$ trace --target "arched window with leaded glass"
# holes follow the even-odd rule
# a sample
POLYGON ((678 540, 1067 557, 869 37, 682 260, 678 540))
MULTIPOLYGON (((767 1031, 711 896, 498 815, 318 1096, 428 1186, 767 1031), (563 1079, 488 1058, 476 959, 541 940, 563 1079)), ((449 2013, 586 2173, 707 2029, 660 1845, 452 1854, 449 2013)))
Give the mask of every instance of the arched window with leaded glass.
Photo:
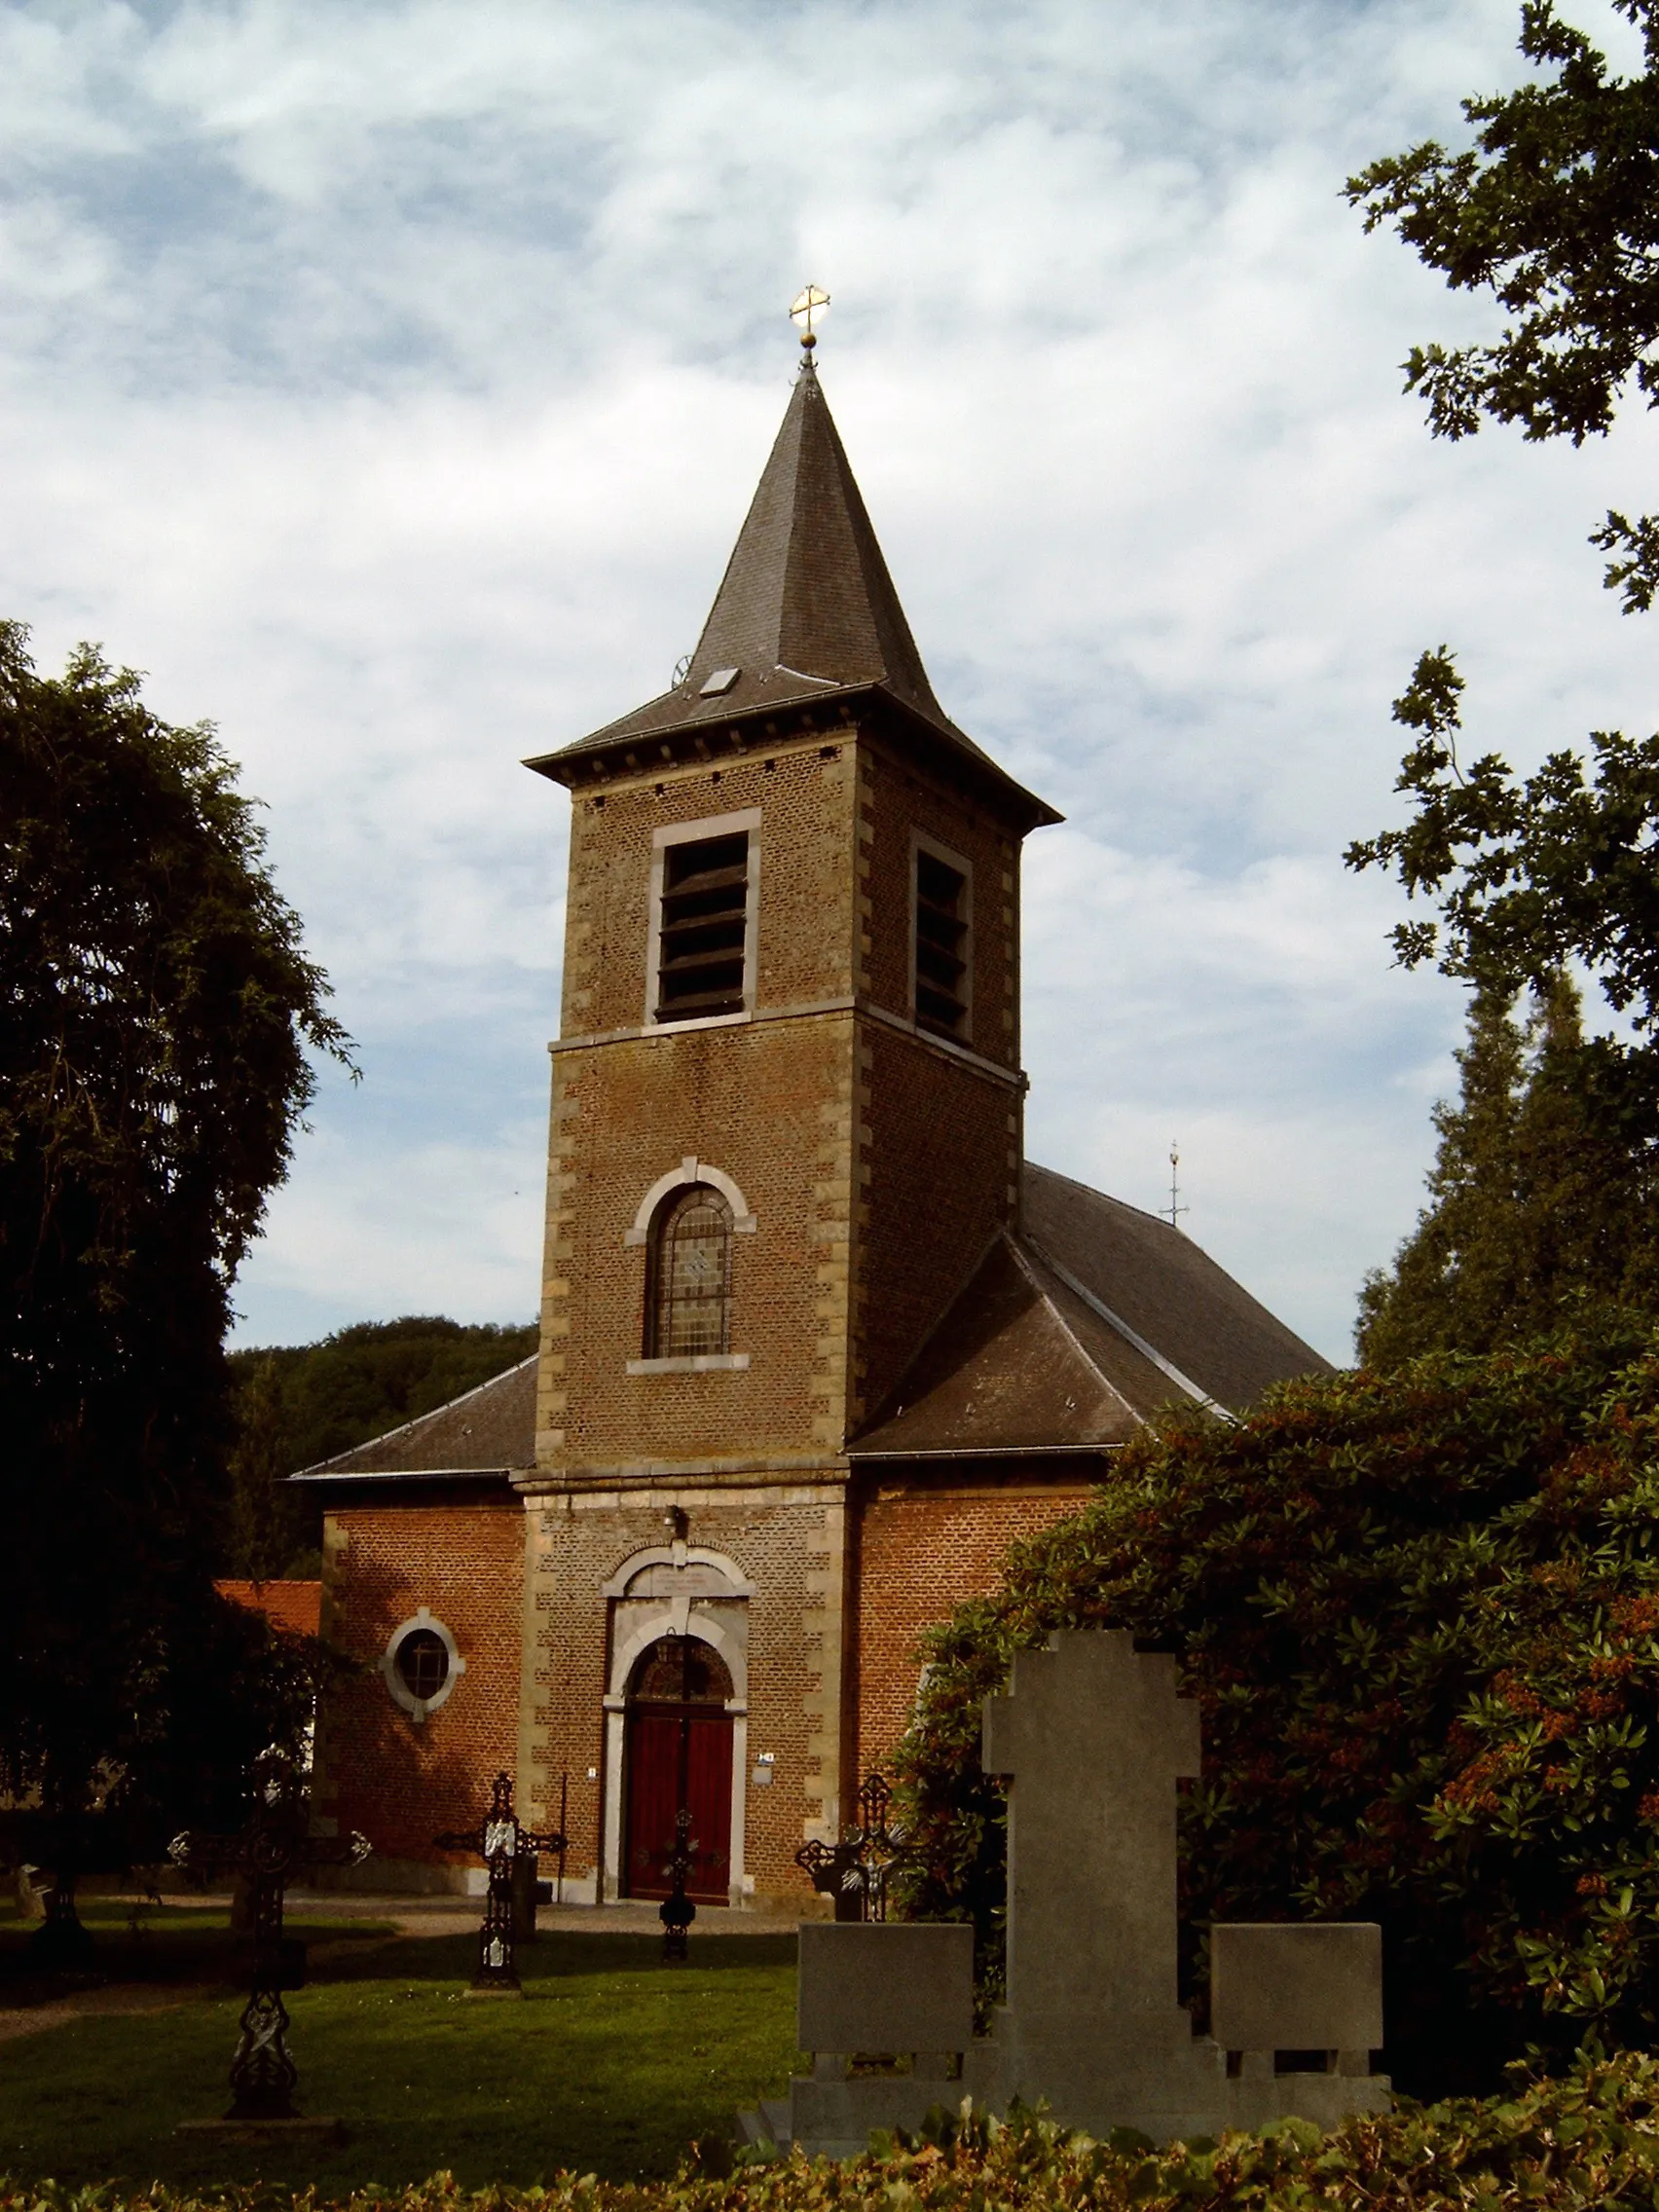
POLYGON ((697 1182, 673 1194, 659 1208, 650 1237, 645 1352, 647 1359, 724 1355, 729 1352, 732 1211, 724 1197, 710 1185, 697 1182))

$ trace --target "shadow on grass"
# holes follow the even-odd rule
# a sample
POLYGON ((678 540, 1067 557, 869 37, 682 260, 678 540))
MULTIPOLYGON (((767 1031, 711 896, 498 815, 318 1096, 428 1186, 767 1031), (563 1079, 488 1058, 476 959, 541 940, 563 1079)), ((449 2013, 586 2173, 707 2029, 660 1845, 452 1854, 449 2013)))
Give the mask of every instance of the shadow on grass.
MULTIPOLYGON (((168 1985, 236 1984, 241 1977, 247 1939, 231 1932, 225 1910, 166 1905, 133 1909, 123 1900, 94 1899, 82 1906, 80 1916, 92 1941, 84 1959, 65 1969, 43 1965, 30 1943, 33 1927, 13 1910, 0 1918, 0 2006, 25 2008, 50 2003, 75 1991, 123 1983, 168 1985)), ((396 1935, 389 1921, 308 1920, 302 1911, 287 1918, 286 1933, 310 1943, 362 1943, 372 1948, 396 1935)))
POLYGON ((289 2001, 302 2111, 339 2117, 350 2132, 345 2146, 252 2151, 175 2135, 178 2120, 222 2112, 240 1997, 181 1993, 178 2004, 141 2018, 88 2017, 6 2044, 0 2073, 0 2171, 75 2186, 111 2179, 201 2190, 256 2180, 337 2194, 374 2182, 392 2189, 449 2168, 464 2186, 532 2184, 565 2168, 618 2180, 671 2174, 693 2134, 730 2130, 736 2108, 781 2091, 795 2059, 793 1936, 697 1936, 684 1965, 664 1965, 654 1936, 559 1930, 521 1949, 524 2001, 471 2003, 463 1995, 477 1950, 473 1935, 404 1938, 326 1961, 289 2001))
MULTIPOLYGON (((797 1941, 793 1934, 763 1936, 690 1936, 691 1958, 680 1967, 664 1965, 660 1936, 620 1933, 586 1935, 562 1929, 517 1946, 516 1963, 529 1999, 540 1983, 597 1974, 702 1974, 770 1968, 793 1972, 797 1941)), ((360 1958, 332 1958, 317 1965, 314 1979, 334 1981, 361 1979, 467 1983, 474 1972, 479 1946, 476 1934, 405 1937, 378 1945, 360 1958)))

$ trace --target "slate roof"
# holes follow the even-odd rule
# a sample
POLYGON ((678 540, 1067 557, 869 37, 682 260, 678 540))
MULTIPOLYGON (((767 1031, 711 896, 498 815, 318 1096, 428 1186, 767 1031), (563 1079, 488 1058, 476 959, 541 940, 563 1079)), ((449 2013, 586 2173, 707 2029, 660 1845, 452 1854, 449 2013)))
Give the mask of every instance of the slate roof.
MULTIPOLYGON (((1157 1412, 1173 1403, 1198 1403, 1224 1416, 1243 1413, 1272 1382, 1332 1371, 1329 1363, 1273 1316, 1187 1236, 1161 1219, 1028 1161, 1024 1169, 1019 1232, 999 1235, 920 1351, 886 1408, 848 1448, 853 1461, 1041 1453, 1096 1453, 1125 1442, 1157 1412)), ((535 1355, 465 1395, 292 1478, 298 1482, 499 1479, 535 1466, 535 1355)))
POLYGON ((501 1476, 535 1466, 535 1353, 476 1388, 376 1438, 299 1472, 292 1481, 313 1481, 422 1476, 430 1479, 501 1476))
POLYGON ((889 1404, 849 1449, 854 1459, 1102 1449, 1123 1443, 1156 1412, 1172 1403, 1200 1403, 1222 1414, 1240 1414, 1273 1382, 1330 1370, 1329 1363, 1268 1311, 1187 1236, 1165 1222, 1045 1168, 1025 1164, 1019 1233, 999 1235, 919 1353, 889 1404))
POLYGON ((918 719, 1020 802, 1032 825, 1059 821, 1054 811, 1016 784, 945 715, 935 696, 811 360, 804 365, 684 679, 677 687, 580 741, 526 764, 565 782, 575 764, 635 741, 724 725, 751 714, 803 704, 832 703, 873 690, 918 719), (719 671, 736 671, 736 681, 711 696, 702 687, 719 671))

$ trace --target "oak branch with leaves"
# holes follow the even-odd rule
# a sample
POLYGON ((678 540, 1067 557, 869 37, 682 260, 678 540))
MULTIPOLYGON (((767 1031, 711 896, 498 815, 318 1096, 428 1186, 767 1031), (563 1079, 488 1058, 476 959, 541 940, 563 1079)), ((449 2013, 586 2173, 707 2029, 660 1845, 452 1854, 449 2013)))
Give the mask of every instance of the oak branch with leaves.
POLYGON ((1592 1039, 1586 1076, 1639 1142, 1659 1136, 1659 736, 1635 741, 1618 732, 1592 732, 1590 760, 1565 751, 1550 755, 1533 775, 1520 780, 1497 755, 1484 754, 1463 769, 1456 751, 1462 680, 1445 646, 1420 656, 1411 685, 1393 707, 1394 719, 1418 733, 1394 787, 1412 799, 1410 822, 1350 845, 1345 858, 1351 868, 1389 867, 1410 895, 1436 901, 1440 918, 1403 921, 1392 933, 1397 955, 1408 969, 1433 960, 1450 976, 1508 996, 1528 987, 1546 993, 1558 976, 1576 964, 1591 976, 1633 1035, 1592 1039))
MULTIPOLYGON (((1489 293, 1511 319, 1496 341, 1448 349, 1437 343, 1415 347, 1405 362, 1407 388, 1423 394, 1434 434, 1460 440, 1490 421, 1521 424, 1529 440, 1567 437, 1575 444, 1608 429, 1631 384, 1650 407, 1659 406, 1659 0, 1615 0, 1615 7, 1641 34, 1646 67, 1637 76, 1618 78, 1586 34, 1561 19, 1550 0, 1526 0, 1519 51, 1546 75, 1506 93, 1474 96, 1461 103, 1476 143, 1455 153, 1433 140, 1375 163, 1346 182, 1346 197, 1364 210, 1367 231, 1388 224, 1456 289, 1489 293)), ((1659 591, 1659 517, 1611 511, 1591 540, 1614 555, 1604 580, 1623 594, 1626 611, 1646 610, 1659 591)))

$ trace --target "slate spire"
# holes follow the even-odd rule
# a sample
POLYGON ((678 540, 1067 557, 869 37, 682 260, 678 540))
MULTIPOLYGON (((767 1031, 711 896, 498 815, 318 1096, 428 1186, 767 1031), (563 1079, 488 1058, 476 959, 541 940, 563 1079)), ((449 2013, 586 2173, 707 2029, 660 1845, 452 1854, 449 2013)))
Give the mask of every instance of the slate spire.
POLYGON ((569 785, 616 761, 635 767, 645 745, 653 759, 675 759, 679 747, 707 749, 711 730, 732 732, 779 713, 845 715, 886 698, 908 746, 938 745, 993 786, 1028 829, 1062 817, 1017 784, 945 715, 934 694, 826 399, 808 348, 772 449, 694 652, 669 690, 574 743, 526 761, 533 770, 569 785))
POLYGON ((777 671, 836 685, 879 683, 933 720, 943 721, 809 353, 698 643, 683 685, 694 697, 717 671, 732 669, 755 676, 777 671))

